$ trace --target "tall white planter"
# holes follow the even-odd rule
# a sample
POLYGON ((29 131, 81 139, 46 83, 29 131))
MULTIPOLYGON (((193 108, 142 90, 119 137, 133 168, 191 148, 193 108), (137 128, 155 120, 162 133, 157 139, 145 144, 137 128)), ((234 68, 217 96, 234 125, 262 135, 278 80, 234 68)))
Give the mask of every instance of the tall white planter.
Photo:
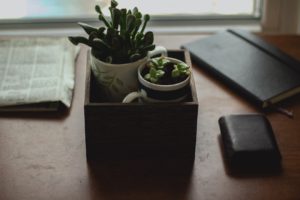
POLYGON ((161 46, 157 46, 154 50, 149 52, 147 56, 135 62, 123 64, 114 64, 106 63, 96 58, 90 53, 91 67, 92 71, 97 81, 101 87, 105 94, 108 100, 112 102, 122 102, 123 98, 129 93, 138 90, 138 85, 137 70, 139 66, 145 63, 152 57, 156 55, 160 55, 161 54, 167 56, 167 50, 161 46))

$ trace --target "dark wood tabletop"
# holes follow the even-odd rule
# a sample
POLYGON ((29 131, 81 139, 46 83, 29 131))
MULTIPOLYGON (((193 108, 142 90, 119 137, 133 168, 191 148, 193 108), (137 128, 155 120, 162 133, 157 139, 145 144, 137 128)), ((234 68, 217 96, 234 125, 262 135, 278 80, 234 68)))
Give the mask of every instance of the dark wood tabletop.
MULTIPOLYGON (((83 111, 85 86, 85 68, 87 48, 82 48, 76 66, 76 83, 73 103, 69 112, 58 114, 0 114, 0 200, 67 199, 77 200, 90 199, 156 199, 195 199, 216 200, 249 199, 253 200, 268 199, 300 199, 300 95, 284 101, 283 107, 294 112, 294 119, 289 118, 277 112, 264 112, 272 125, 282 156, 282 172, 276 173, 233 174, 228 173, 226 165, 223 160, 221 143, 219 141, 220 130, 217 121, 220 116, 229 114, 252 113, 261 113, 262 111, 218 81, 197 66, 193 67, 199 104, 196 151, 194 162, 183 159, 142 159, 116 160, 94 163, 87 163, 86 158, 84 124, 84 115, 83 111)), ((300 59, 300 36, 282 35, 278 36, 264 35, 263 38, 292 56, 300 59)), ((156 43, 171 49, 178 49, 181 44, 205 36, 201 35, 187 35, 183 36, 169 35, 156 35, 156 43)))

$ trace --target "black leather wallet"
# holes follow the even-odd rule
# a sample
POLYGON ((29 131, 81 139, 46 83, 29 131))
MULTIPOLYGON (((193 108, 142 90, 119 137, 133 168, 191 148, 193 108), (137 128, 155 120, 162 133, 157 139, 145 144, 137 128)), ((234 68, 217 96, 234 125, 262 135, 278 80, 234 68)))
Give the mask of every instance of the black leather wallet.
POLYGON ((276 167, 280 166, 281 155, 276 142, 271 125, 267 119, 267 118, 262 115, 258 114, 248 114, 244 115, 234 115, 222 116, 219 120, 219 124, 221 132, 221 136, 223 143, 225 156, 231 166, 235 167, 252 168, 269 168, 276 167))

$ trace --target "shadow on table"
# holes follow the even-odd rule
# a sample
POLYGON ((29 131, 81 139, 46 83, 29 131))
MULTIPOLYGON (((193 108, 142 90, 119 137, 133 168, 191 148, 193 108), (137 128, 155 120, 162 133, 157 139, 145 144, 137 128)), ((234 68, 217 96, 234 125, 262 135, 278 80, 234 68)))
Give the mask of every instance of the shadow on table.
POLYGON ((64 106, 60 106, 51 108, 43 107, 36 107, 36 109, 33 105, 32 107, 25 107, 21 109, 0 108, 0 118, 13 118, 42 119, 62 119, 66 117, 70 114, 70 109, 69 109, 64 106))
POLYGON ((227 159, 224 150, 224 146, 222 140, 221 135, 218 136, 218 141, 220 149, 222 156, 223 165, 227 174, 233 177, 238 178, 248 178, 267 177, 278 176, 282 174, 282 166, 280 165, 270 165, 266 166, 254 165, 243 165, 243 164, 236 166, 232 166, 227 159))
POLYGON ((160 159, 162 158, 156 159, 152 158, 150 159, 126 160, 95 162, 89 161, 89 176, 92 199, 98 199, 101 197, 105 197, 105 199, 185 199, 189 187, 193 169, 194 159, 160 159))

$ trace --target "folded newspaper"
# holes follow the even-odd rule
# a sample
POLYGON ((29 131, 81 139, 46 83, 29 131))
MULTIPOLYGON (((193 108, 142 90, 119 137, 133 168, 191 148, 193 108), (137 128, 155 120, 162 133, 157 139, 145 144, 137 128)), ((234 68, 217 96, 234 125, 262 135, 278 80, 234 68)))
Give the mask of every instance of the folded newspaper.
POLYGON ((12 108, 17 108, 26 109, 26 105, 30 104, 33 109, 35 104, 39 109, 43 108, 46 104, 55 107, 59 101, 60 102, 67 107, 71 106, 72 99, 75 81, 75 58, 78 51, 66 38, 56 37, 51 38, 41 37, 24 38, 0 39, 0 110, 6 110, 12 108))

